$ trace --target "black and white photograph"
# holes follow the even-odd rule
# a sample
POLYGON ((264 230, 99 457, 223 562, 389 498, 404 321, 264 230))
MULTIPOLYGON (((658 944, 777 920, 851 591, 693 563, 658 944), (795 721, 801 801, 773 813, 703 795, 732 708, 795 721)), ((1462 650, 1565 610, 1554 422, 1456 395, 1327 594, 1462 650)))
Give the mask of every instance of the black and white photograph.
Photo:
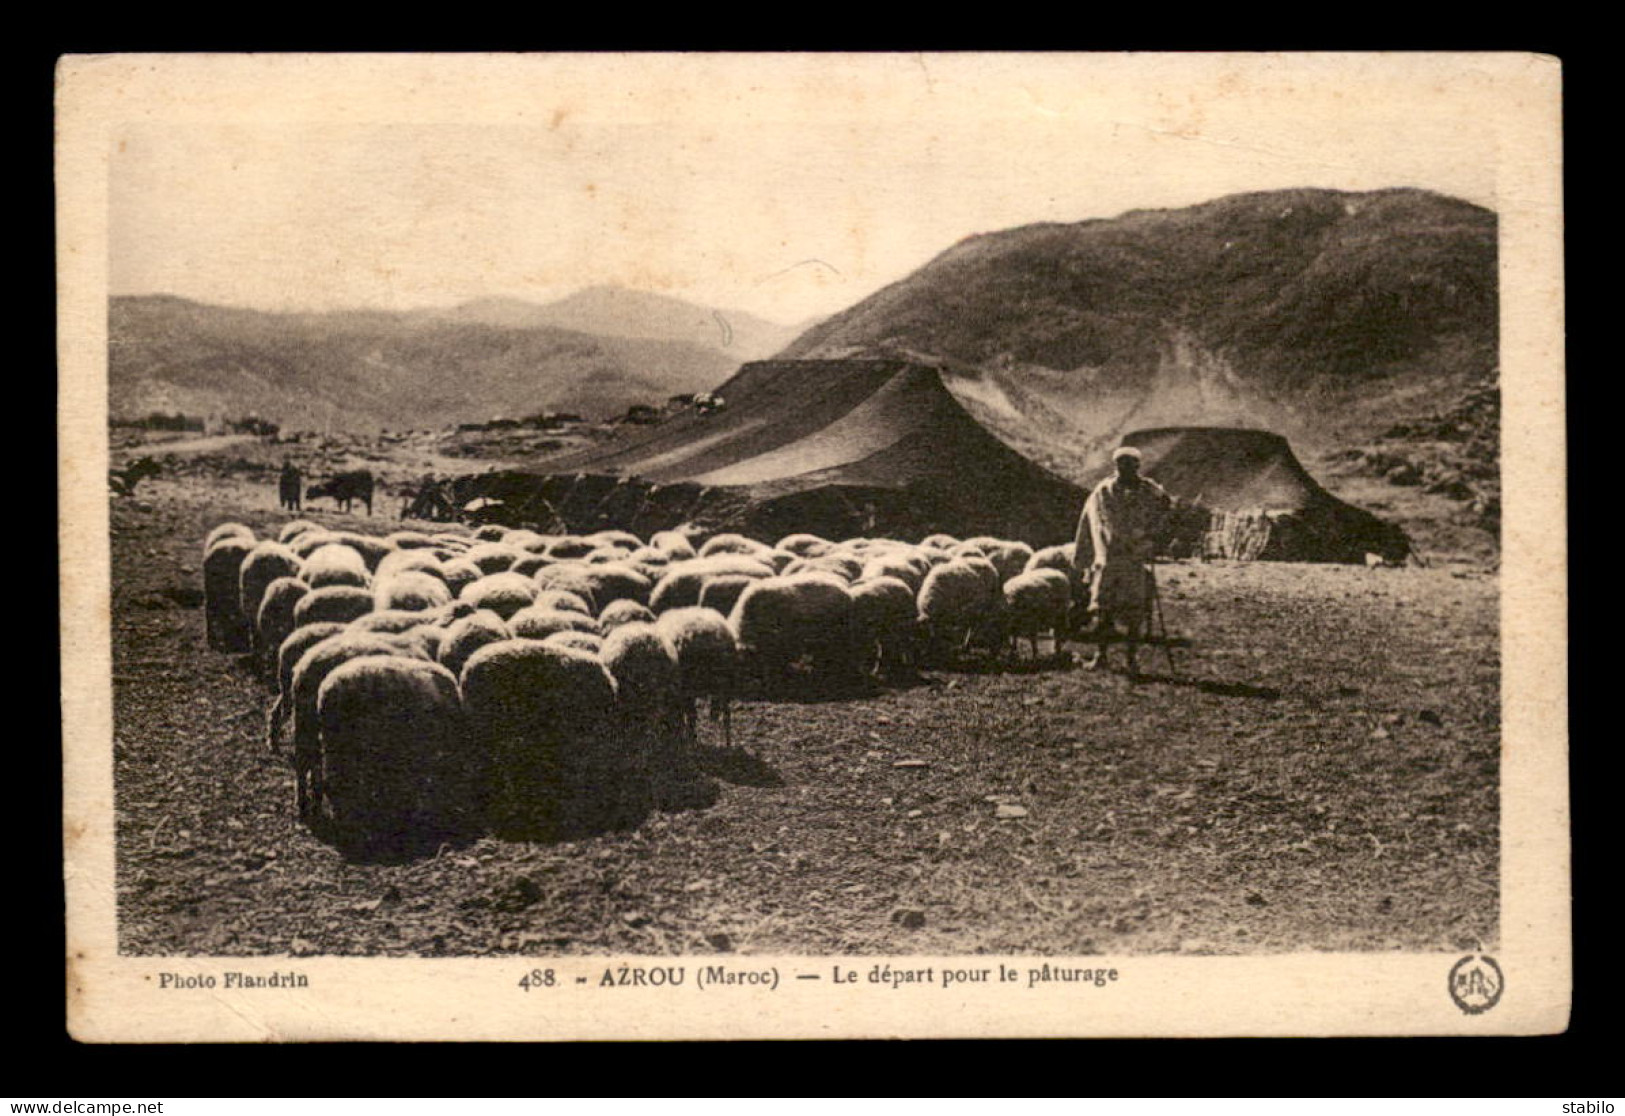
POLYGON ((70 907, 70 935, 140 1006, 81 990, 82 1037, 111 1042, 214 1026, 227 1038, 468 1037, 465 1002, 492 1002, 510 1037, 769 1037, 842 1013, 850 1034, 1201 1033, 1202 977, 1258 990, 1258 1018, 1232 1006, 1242 1033, 1561 1031, 1567 1010, 1561 289, 1556 61, 1532 55, 607 55, 67 57, 59 94, 64 437, 84 446, 63 535, 89 541, 62 576, 71 866, 100 882, 70 907), (377 959, 411 960, 398 1009, 351 991, 377 959), (1348 1024, 1298 986, 1339 964, 1348 1024))

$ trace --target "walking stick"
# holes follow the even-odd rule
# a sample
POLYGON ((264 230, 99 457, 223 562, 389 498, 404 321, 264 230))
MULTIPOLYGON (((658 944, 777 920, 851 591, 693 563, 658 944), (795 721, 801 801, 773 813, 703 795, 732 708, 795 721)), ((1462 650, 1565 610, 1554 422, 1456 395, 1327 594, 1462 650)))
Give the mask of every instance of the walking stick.
POLYGON ((1159 640, 1164 652, 1165 658, 1170 675, 1176 672, 1172 645, 1170 641, 1163 613, 1159 587, 1156 576, 1154 563, 1147 563, 1147 568, 1151 609, 1151 630, 1153 637, 1159 640))

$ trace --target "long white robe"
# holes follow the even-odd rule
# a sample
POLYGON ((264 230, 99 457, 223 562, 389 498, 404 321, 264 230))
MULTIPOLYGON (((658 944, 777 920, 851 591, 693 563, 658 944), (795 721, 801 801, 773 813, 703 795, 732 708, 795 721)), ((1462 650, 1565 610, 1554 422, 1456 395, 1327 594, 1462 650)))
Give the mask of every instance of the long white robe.
POLYGON ((1156 545, 1173 502, 1167 492, 1153 481, 1139 476, 1132 484, 1116 474, 1096 486, 1085 505, 1077 533, 1077 552, 1082 555, 1086 536, 1093 556, 1091 611, 1109 621, 1137 630, 1147 617, 1151 594, 1150 572, 1146 564, 1154 558, 1156 545))

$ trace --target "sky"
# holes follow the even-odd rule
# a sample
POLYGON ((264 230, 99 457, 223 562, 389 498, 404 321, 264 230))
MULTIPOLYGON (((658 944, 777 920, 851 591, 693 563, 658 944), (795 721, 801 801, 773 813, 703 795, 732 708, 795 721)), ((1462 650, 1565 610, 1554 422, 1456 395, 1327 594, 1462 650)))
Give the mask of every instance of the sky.
POLYGON ((1356 190, 1415 185, 1495 207, 1499 135, 1479 104, 1493 88, 1496 70, 1474 55, 1101 55, 639 56, 157 56, 149 74, 125 89, 108 163, 108 284, 111 294, 167 294, 263 309, 424 308, 495 296, 548 301, 589 285, 614 284, 665 293, 790 324, 836 312, 907 274, 966 236, 1036 222, 1111 217, 1130 209, 1184 206, 1235 192, 1309 186, 1356 190))

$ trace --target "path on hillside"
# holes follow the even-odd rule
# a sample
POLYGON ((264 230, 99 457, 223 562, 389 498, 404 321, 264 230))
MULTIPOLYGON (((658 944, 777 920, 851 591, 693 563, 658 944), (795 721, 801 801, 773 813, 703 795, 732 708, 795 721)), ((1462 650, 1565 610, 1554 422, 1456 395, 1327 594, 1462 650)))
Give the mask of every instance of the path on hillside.
POLYGON ((163 443, 154 443, 120 448, 113 451, 114 458, 156 457, 177 454, 188 454, 214 451, 259 440, 256 434, 230 434, 213 436, 163 443))

